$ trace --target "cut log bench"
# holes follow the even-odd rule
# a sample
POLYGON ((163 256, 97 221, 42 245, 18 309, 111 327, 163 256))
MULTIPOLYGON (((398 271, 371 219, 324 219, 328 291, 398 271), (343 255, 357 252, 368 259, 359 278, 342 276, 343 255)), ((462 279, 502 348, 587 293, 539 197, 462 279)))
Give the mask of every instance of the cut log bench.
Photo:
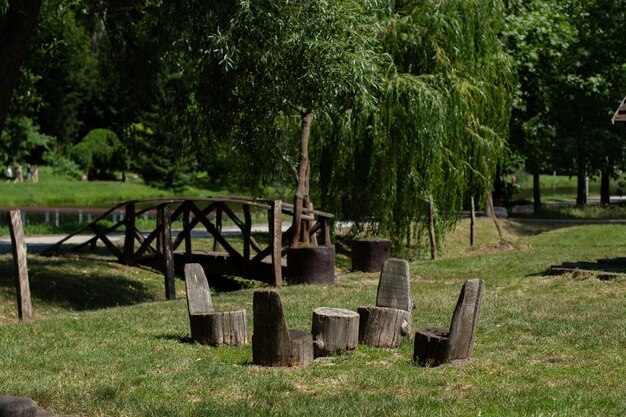
POLYGON ((185 276, 191 335, 192 339, 202 344, 213 346, 241 346, 247 343, 247 323, 245 310, 219 311, 213 311, 210 290, 203 268, 197 263, 185 264, 185 276))
POLYGON ((0 395, 0 417, 61 417, 47 412, 38 406, 37 402, 25 397, 17 397, 0 395))
POLYGON ((481 301, 484 288, 484 281, 479 279, 467 280, 461 290, 451 322, 449 330, 437 328, 424 328, 417 331, 415 335, 413 360, 416 365, 433 367, 455 360, 467 359, 471 356, 475 339, 481 301))
POLYGON ((315 357, 328 356, 335 354, 341 354, 356 349, 359 339, 359 314, 353 311, 339 308, 320 307, 313 310, 312 325, 312 331, 314 354, 315 357))
POLYGON ((254 331, 252 337, 253 362, 258 365, 275 367, 288 366, 306 366, 313 361, 313 340, 311 334, 301 330, 288 329, 284 316, 282 304, 279 294, 273 290, 256 290, 253 295, 253 311, 254 331))
POLYGON ((408 262, 405 260, 392 258, 385 261, 382 269, 377 292, 377 301, 375 307, 359 307, 357 311, 360 317, 359 332, 359 342, 370 346, 379 347, 395 348, 399 346, 402 340, 410 335, 412 318, 411 312, 414 308, 415 304, 410 291, 410 279, 408 262))

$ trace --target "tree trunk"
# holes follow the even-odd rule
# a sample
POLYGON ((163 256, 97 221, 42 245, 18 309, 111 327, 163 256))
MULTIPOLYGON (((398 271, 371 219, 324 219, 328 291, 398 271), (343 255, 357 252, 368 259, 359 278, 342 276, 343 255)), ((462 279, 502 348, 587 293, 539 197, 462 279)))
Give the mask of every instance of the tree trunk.
POLYGON ((313 119, 313 115, 310 110, 302 118, 300 146, 300 155, 298 175, 298 180, 294 202, 294 208, 291 239, 290 246, 295 246, 299 241, 302 228, 302 211, 305 199, 309 200, 307 187, 308 177, 307 172, 309 169, 308 144, 310 134, 310 130, 313 119))
POLYGON ((609 205, 610 203, 610 187, 609 189, 610 181, 610 177, 608 172, 604 170, 601 173, 601 187, 600 191, 601 195, 601 204, 604 205, 609 205))
POLYGON ((503 188, 502 173, 501 164, 497 164, 496 168, 496 172, 493 187, 494 187, 493 192, 493 200, 495 205, 501 205, 503 197, 503 188))
POLYGON ((586 186, 586 170, 584 158, 580 154, 577 163, 577 194, 576 203, 579 207, 587 204, 586 186))
POLYGON ((13 91, 19 78, 19 70, 22 62, 27 54, 31 41, 31 37, 39 12, 42 0, 25 0, 20 2, 9 2, 9 7, 4 18, 7 23, 2 34, 0 36, 0 78, 2 81, 0 84, 0 134, 4 127, 10 104, 13 91))
POLYGON ((535 168, 533 171, 533 204, 534 212, 537 213, 541 210, 541 199, 540 178, 539 169, 535 168))

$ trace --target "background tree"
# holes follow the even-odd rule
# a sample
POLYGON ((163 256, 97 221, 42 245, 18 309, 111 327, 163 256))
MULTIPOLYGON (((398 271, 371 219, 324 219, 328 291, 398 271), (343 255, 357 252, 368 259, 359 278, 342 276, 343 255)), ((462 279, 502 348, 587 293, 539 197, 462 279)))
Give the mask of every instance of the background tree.
POLYGON ((403 244, 409 245, 424 229, 429 199, 433 199, 439 230, 444 231, 456 221, 455 215, 472 192, 481 195, 490 189, 496 164, 504 153, 508 124, 513 74, 511 63, 498 36, 503 27, 502 3, 481 1, 447 2, 398 1, 381 16, 385 29, 380 33, 386 50, 392 57, 395 66, 388 72, 379 96, 373 98, 358 96, 354 107, 348 108, 327 133, 330 137, 318 157, 324 168, 320 175, 325 207, 341 206, 340 195, 346 196, 350 203, 352 217, 362 225, 373 226, 376 232, 391 236, 396 250, 403 244))
POLYGON ((564 105, 559 103, 560 91, 559 82, 567 51, 574 40, 575 30, 570 21, 569 14, 564 2, 545 0, 532 0, 524 2, 510 2, 506 10, 507 14, 505 35, 510 53, 515 60, 518 82, 514 97, 509 143, 512 151, 523 157, 525 168, 533 177, 533 202, 536 213, 541 209, 540 174, 554 168, 556 153, 555 149, 557 128, 555 117, 555 108, 564 105))

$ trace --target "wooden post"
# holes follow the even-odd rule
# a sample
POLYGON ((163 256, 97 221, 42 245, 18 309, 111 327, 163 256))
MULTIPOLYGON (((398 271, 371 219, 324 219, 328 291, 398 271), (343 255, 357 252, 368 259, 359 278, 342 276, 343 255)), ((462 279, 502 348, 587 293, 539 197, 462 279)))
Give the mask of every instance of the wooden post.
POLYGON ((475 205, 474 198, 472 195, 470 198, 470 246, 473 247, 475 239, 475 205))
POLYGON ((486 196, 485 209, 486 215, 491 217, 493 221, 499 236, 499 241, 502 242, 504 241, 502 231, 496 217, 491 192, 488 191, 486 196))
POLYGON ((437 258, 437 251, 436 244, 435 227, 433 209, 433 200, 431 195, 429 202, 429 210, 428 214, 429 220, 429 233, 431 252, 431 259, 434 260, 437 258))
POLYGON ((324 242, 324 246, 331 246, 332 244, 331 239, 330 224, 330 220, 325 218, 322 218, 322 223, 324 242))
POLYGON ((166 203, 157 207, 157 216, 159 219, 159 223, 163 226, 162 233, 162 242, 164 269, 165 291, 165 296, 167 300, 176 300, 174 261, 171 234, 171 215, 169 206, 166 203))
POLYGON ((247 269, 250 259, 251 233, 252 223, 250 209, 249 205, 244 204, 242 207, 244 216, 243 240, 243 250, 244 266, 244 270, 248 270, 247 269))
MULTIPOLYGON (((221 235, 222 227, 222 220, 223 214, 222 203, 221 203, 217 205, 216 212, 216 219, 215 217, 216 228, 219 234, 221 235)), ((217 252, 220 248, 220 245, 218 241, 217 237, 214 236, 214 238, 213 251, 217 252)))
POLYGON ((274 285, 282 285, 283 281, 282 276, 282 200, 276 200, 271 203, 271 207, 268 214, 268 218, 270 235, 270 244, 272 248, 271 256, 272 258, 272 263, 274 271, 274 285))
POLYGON ((32 320, 32 308, 27 265, 27 252, 22 225, 20 210, 10 210, 7 214, 11 238, 16 287, 18 314, 19 319, 23 321, 32 320))
POLYGON ((192 258, 192 245, 191 240, 190 217, 190 211, 189 204, 190 203, 187 202, 183 203, 185 206, 183 213, 183 226, 185 242, 185 257, 186 263, 191 262, 192 258))
POLYGON ((125 216, 124 220, 125 224, 125 237, 124 241, 123 264, 128 265, 132 265, 134 256, 135 230, 135 203, 128 203, 125 207, 125 216))

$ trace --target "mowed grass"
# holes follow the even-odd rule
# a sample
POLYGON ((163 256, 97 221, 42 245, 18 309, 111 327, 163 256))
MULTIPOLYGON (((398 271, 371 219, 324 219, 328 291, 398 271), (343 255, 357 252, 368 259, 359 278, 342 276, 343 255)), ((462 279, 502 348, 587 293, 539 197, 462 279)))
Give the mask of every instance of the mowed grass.
MULTIPOLYGON (((461 285, 466 279, 480 277, 487 282, 472 360, 429 369, 412 366, 412 337, 395 350, 361 346, 352 354, 317 360, 307 368, 275 369, 253 366, 251 344, 241 348, 212 348, 188 342, 189 328, 183 282, 177 281, 180 300, 145 302, 162 298, 162 276, 150 271, 94 261, 30 257, 34 291, 35 322, 13 323, 7 312, 15 305, 11 279, 0 280, 0 297, 5 324, 0 325, 0 394, 29 396, 54 413, 87 416, 274 416, 626 416, 626 280, 543 276, 549 266, 560 262, 624 256, 625 225, 590 225, 569 227, 559 224, 533 224, 531 228, 513 221, 502 221, 509 244, 498 245, 493 225, 486 219, 479 219, 476 248, 468 250, 468 225, 464 220, 450 236, 441 260, 411 262, 411 289, 417 305, 413 313, 413 329, 428 326, 448 327, 461 285), (94 299, 85 302, 75 294, 81 291, 94 299)), ((335 286, 286 286, 279 288, 290 328, 310 329, 312 309, 319 306, 341 307, 355 310, 360 305, 374 305, 378 273, 351 273, 341 269, 335 286)), ((248 337, 252 332, 252 289, 213 294, 216 309, 245 308, 248 312, 248 337)), ((9 274, 10 258, 0 257, 3 277, 9 274)))

